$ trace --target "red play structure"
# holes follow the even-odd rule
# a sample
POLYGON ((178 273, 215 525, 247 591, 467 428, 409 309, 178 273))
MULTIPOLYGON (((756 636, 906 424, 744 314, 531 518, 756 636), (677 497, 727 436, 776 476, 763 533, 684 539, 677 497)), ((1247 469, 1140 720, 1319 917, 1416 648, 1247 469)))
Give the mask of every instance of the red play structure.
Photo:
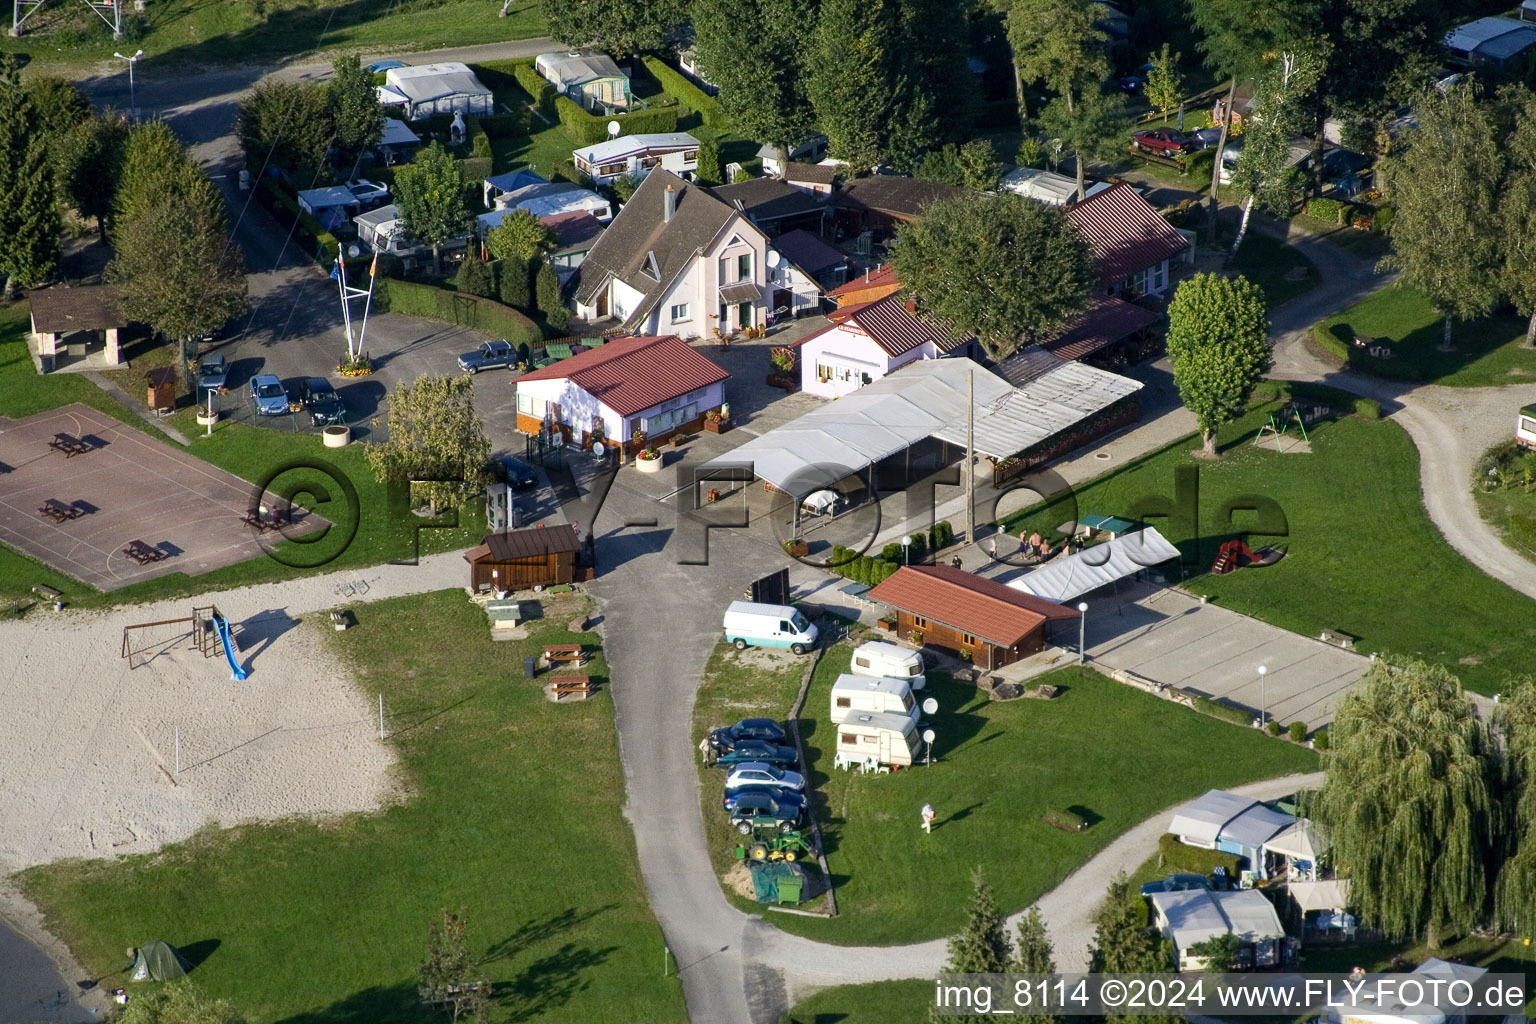
POLYGON ((1243 541, 1234 539, 1222 544, 1211 568, 1211 575, 1222 575, 1240 568, 1269 566, 1277 562, 1286 555, 1284 550, 1271 547, 1265 547, 1256 552, 1249 548, 1243 541))

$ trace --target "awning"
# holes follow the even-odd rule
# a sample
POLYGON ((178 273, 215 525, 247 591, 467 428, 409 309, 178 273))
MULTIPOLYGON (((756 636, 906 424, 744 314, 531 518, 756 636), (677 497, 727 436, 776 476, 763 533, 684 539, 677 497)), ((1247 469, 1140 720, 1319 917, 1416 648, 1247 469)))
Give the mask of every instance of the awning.
POLYGON ((1298 819, 1289 827, 1276 834, 1263 844, 1265 852, 1281 855, 1297 860, 1314 863, 1318 860, 1321 850, 1313 831, 1311 822, 1306 819, 1298 819))
POLYGON ((734 284, 722 286, 719 290, 719 300, 724 303, 733 304, 758 301, 761 296, 758 286, 750 282, 739 282, 734 284))
POLYGON ((1287 885, 1290 894, 1304 913, 1312 911, 1324 911, 1343 912, 1347 906, 1347 880, 1340 879, 1321 881, 1291 881, 1287 885))
POLYGON ((1064 603, 1133 574, 1140 570, 1178 557, 1179 551, 1154 528, 1147 527, 1052 562, 1008 583, 1011 588, 1059 603, 1064 603))
MULTIPOLYGON (((403 146, 420 144, 420 137, 402 121, 392 118, 384 118, 384 131, 378 145, 389 146, 403 146)), ((382 98, 383 89, 381 89, 381 103, 386 102, 382 98)), ((403 102, 405 97, 401 96, 399 102, 403 102)))
POLYGON ((1167 831, 1179 836, 1186 837, 1208 843, 1214 843, 1220 833, 1222 826, 1256 803, 1254 799, 1214 789, 1176 809, 1167 831))
POLYGON ((1230 842, 1251 849, 1260 849, 1270 839, 1296 822, 1292 816, 1261 804, 1256 803, 1223 825, 1218 836, 1219 840, 1230 842))
POLYGON ((387 86, 379 86, 377 89, 378 103, 382 106, 404 105, 410 102, 407 96, 400 92, 387 86))

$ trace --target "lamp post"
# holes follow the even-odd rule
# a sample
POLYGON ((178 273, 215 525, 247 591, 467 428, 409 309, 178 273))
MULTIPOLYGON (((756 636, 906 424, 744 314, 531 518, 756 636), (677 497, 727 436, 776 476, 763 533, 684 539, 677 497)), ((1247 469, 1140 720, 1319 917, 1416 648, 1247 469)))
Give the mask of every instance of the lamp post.
POLYGON ((902 536, 901 543, 903 550, 903 565, 910 565, 910 555, 911 535, 902 536))
POLYGON ((1086 611, 1089 605, 1085 602, 1080 602, 1077 606, 1080 616, 1079 665, 1085 664, 1086 611))
POLYGON ((128 63, 130 82, 130 119, 136 123, 138 117, 134 79, 134 73, 136 62, 143 54, 143 50, 139 49, 133 56, 126 56, 118 52, 113 53, 115 58, 123 60, 128 63))
POLYGON ((1257 669, 1261 691, 1261 728, 1267 725, 1267 702, 1265 692, 1265 678, 1267 674, 1267 666, 1260 664, 1257 669))

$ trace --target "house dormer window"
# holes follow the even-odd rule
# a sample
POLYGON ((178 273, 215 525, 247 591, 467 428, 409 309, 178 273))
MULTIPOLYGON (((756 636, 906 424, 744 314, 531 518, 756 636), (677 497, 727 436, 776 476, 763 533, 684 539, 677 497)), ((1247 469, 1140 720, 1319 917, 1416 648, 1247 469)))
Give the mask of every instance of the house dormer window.
POLYGON ((661 279, 657 260, 654 251, 648 251, 641 269, 641 272, 659 283, 661 279))

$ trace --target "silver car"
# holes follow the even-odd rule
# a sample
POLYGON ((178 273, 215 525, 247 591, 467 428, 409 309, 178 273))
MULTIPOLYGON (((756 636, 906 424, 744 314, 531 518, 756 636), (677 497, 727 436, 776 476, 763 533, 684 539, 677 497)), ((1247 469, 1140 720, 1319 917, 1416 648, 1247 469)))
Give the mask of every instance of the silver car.
POLYGON ((800 792, 804 790, 804 778, 799 773, 778 768, 763 762, 747 762, 735 766, 725 779, 725 788, 727 792, 744 786, 759 786, 772 787, 800 792))

